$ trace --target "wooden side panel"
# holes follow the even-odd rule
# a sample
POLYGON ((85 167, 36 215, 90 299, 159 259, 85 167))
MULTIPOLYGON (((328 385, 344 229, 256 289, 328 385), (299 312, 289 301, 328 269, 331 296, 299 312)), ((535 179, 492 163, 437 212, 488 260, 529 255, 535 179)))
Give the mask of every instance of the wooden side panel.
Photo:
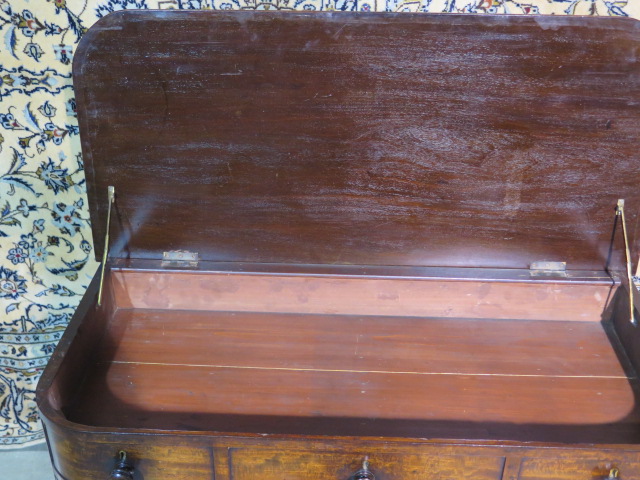
POLYGON ((106 277, 103 303, 101 307, 97 307, 97 294, 99 285, 100 269, 95 274, 84 295, 69 325, 65 331, 38 383, 36 397, 40 410, 47 413, 58 411, 71 403, 74 393, 80 388, 83 379, 87 374, 89 367, 94 363, 96 351, 95 346, 99 344, 105 332, 106 326, 115 313, 116 308, 112 283, 107 272, 106 277))
POLYGON ((383 278, 339 278, 292 275, 244 274, 156 271, 147 272, 131 270, 113 272, 113 281, 118 307, 125 308, 176 310, 201 310, 327 314, 419 316, 600 322, 614 288, 612 283, 599 282, 590 284, 552 283, 548 281, 520 283, 505 282, 383 278))
POLYGON ((636 372, 640 371, 640 324, 639 296, 636 289, 634 299, 634 317, 638 323, 632 324, 630 320, 630 315, 628 291, 628 287, 625 285, 618 289, 611 302, 610 308, 612 321, 609 326, 613 331, 613 336, 616 342, 622 346, 621 350, 636 372))
POLYGON ((369 453, 365 450, 351 452, 275 451, 252 449, 234 449, 229 452, 232 480, 254 480, 259 478, 265 480, 307 480, 312 479, 349 480, 355 472, 361 469, 364 457, 369 457, 370 469, 378 480, 414 480, 437 479, 484 480, 501 480, 504 458, 487 456, 453 455, 390 454, 375 450, 369 453))
MULTIPOLYGON (((634 258, 640 205, 640 153, 637 130, 640 119, 640 94, 637 23, 629 19, 451 15, 261 12, 143 12, 118 13, 105 17, 86 34, 74 57, 74 75, 96 253, 102 252, 108 184, 117 188, 111 250, 114 256, 159 259, 165 250, 188 249, 208 260, 322 264, 469 266, 526 268, 536 260, 566 261, 570 269, 602 269, 609 257, 617 198, 625 198, 634 258)), ((620 263, 620 235, 616 237, 611 259, 620 263)))

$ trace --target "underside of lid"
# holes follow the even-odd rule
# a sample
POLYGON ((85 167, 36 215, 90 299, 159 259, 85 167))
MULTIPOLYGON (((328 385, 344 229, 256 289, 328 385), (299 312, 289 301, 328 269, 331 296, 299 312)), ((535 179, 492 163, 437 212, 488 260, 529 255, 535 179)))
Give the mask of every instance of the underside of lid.
POLYGON ((528 268, 534 261, 565 261, 569 269, 600 270, 612 259, 621 265, 624 251, 615 211, 617 199, 624 198, 633 258, 640 203, 640 141, 640 103, 638 23, 629 19, 400 14, 128 11, 106 16, 86 34, 74 59, 74 77, 96 252, 102 252, 107 214, 107 186, 114 185, 116 194, 111 225, 111 256, 160 259, 166 250, 197 251, 201 260, 272 263, 449 266, 528 268))

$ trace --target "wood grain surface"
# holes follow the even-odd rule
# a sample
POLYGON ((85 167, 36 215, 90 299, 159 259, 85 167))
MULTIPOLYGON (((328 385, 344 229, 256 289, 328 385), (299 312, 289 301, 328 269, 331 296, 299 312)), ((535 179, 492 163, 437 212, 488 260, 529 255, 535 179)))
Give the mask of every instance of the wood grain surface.
POLYGON ((72 423, 106 429, 118 428, 133 431, 214 432, 219 434, 314 435, 353 437, 461 438, 465 439, 580 444, 637 444, 639 419, 632 387, 627 379, 477 376, 462 375, 421 377, 368 373, 305 372, 203 367, 193 368, 181 366, 114 363, 90 370, 91 374, 75 403, 62 410, 72 423))
POLYGON ((117 308, 129 308, 173 310, 230 311, 325 314, 453 317, 563 321, 582 321, 599 322, 608 318, 606 310, 617 287, 611 279, 596 278, 590 281, 572 282, 562 279, 545 278, 538 280, 530 276, 518 282, 484 279, 405 278, 381 275, 377 277, 368 274, 356 276, 242 272, 192 272, 119 270, 115 269, 111 280, 117 308))
POLYGON ((64 411, 75 422, 108 427, 295 433, 348 434, 359 435, 429 436, 450 424, 449 438, 461 424, 477 424, 465 436, 505 434, 516 425, 530 425, 546 433, 554 429, 567 432, 591 426, 582 436, 596 434, 601 438, 636 438, 639 418, 636 403, 637 380, 616 341, 599 323, 454 319, 333 315, 314 315, 123 309, 116 311, 77 397, 64 411))
POLYGON ((640 462, 628 461, 624 462, 608 459, 603 454, 603 458, 595 461, 591 459, 574 459, 558 458, 554 459, 526 458, 522 461, 519 480, 564 480, 607 479, 612 468, 618 468, 620 472, 620 479, 632 479, 640 477, 640 462))
MULTIPOLYGON (((361 462, 353 461, 358 458, 355 453, 293 452, 282 452, 259 449, 234 449, 229 452, 232 478, 236 480, 251 480, 262 478, 270 480, 283 479, 301 480, 310 478, 347 479, 362 467, 361 462)), ((370 459, 372 471, 379 480, 421 480, 427 478, 457 478, 461 480, 500 480, 503 468, 504 458, 487 456, 461 456, 447 455, 435 456, 408 454, 403 455, 378 453, 370 459)))
MULTIPOLYGON (((98 22, 84 38, 74 58, 74 77, 96 252, 102 253, 107 185, 115 185, 117 198, 112 239, 114 257, 160 258, 164 250, 183 249, 199 252, 204 260, 323 264, 472 266, 526 268, 536 260, 566 261, 570 269, 603 269, 610 255, 616 200, 625 197, 631 240, 637 238, 640 166, 637 129, 640 118, 637 52, 638 30, 630 19, 440 15, 223 12, 171 12, 169 28, 166 11, 111 15, 98 22)), ((618 264, 621 252, 618 234, 611 259, 618 264)))
POLYGON ((612 346, 612 340, 600 323, 496 320, 492 319, 427 318, 353 315, 336 314, 331 315, 276 314, 272 313, 145 310, 118 310, 111 320, 99 347, 94 349, 95 362, 162 363, 177 365, 226 366, 269 369, 314 370, 356 372, 382 371, 421 374, 453 374, 570 377, 576 376, 625 378, 629 376, 612 346))

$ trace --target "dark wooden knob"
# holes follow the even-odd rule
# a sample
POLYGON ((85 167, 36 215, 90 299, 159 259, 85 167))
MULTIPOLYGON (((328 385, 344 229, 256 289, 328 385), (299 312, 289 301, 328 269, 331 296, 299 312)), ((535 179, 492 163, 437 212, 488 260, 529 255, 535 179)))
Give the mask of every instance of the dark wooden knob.
POLYGON ((118 462, 115 467, 112 471, 110 475, 108 480, 134 480, 134 469, 132 465, 127 462, 127 454, 123 451, 119 451, 119 458, 118 462))
POLYGON ((363 461, 362 468, 356 472, 351 476, 349 480, 375 480, 375 476, 369 469, 369 460, 366 456, 363 461))

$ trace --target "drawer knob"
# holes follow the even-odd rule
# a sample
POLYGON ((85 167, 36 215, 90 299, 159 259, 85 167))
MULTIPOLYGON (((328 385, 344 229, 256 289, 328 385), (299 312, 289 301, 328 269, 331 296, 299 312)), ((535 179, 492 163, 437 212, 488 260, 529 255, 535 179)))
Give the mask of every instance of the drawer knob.
POLYGON ((366 455, 363 461, 362 468, 356 472, 351 476, 349 480, 375 480, 375 476, 369 469, 369 459, 366 455))
POLYGON ((108 480, 134 480, 134 467, 127 462, 127 455, 125 451, 119 451, 119 458, 118 462, 115 467, 112 471, 110 475, 108 480))
POLYGON ((616 480, 620 479, 620 473, 618 469, 616 468, 611 468, 609 472, 609 474, 606 480, 616 480))

